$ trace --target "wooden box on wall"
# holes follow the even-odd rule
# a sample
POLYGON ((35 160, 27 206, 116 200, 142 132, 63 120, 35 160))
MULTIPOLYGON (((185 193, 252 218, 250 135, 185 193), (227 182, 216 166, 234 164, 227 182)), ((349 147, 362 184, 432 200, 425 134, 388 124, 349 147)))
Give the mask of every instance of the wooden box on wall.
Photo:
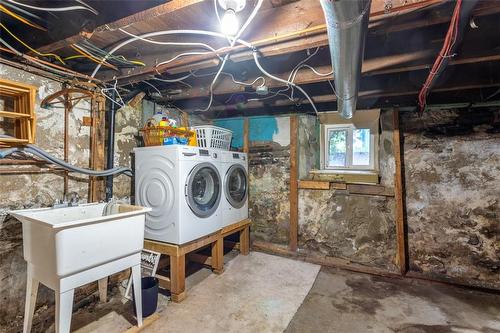
POLYGON ((34 112, 37 87, 4 79, 0 79, 0 147, 8 147, 30 143, 34 143, 35 139, 36 123, 35 112, 34 112))

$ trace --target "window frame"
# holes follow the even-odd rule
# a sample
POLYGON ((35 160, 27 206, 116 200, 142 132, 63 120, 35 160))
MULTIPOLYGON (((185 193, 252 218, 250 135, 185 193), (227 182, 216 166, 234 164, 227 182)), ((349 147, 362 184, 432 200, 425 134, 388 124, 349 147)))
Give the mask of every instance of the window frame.
POLYGON ((371 123, 357 124, 349 123, 351 124, 321 124, 321 134, 322 138, 321 143, 321 170, 332 172, 357 171, 363 172, 370 171, 378 171, 378 139, 379 135, 378 126, 378 118, 377 121, 371 123), (352 165, 353 141, 353 133, 355 129, 370 129, 370 165, 352 165), (329 166, 327 162, 329 159, 329 133, 332 131, 340 131, 342 130, 347 131, 346 160, 346 166, 329 166))

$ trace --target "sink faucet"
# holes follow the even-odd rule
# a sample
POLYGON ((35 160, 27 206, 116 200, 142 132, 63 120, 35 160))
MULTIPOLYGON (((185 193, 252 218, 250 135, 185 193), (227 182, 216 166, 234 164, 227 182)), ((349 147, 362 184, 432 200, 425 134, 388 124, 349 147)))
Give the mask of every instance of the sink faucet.
POLYGON ((55 208, 69 207, 73 207, 78 206, 80 197, 79 196, 77 192, 74 191, 67 194, 65 194, 62 200, 56 200, 56 201, 53 206, 55 208))

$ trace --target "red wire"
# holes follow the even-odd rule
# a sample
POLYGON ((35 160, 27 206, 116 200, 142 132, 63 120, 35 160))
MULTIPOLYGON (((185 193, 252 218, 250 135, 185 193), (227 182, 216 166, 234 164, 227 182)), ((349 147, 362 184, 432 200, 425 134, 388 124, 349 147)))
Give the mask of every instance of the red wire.
POLYGON ((419 91, 418 101, 420 108, 420 114, 422 114, 425 108, 426 104, 426 99, 429 92, 430 85, 431 85, 435 77, 440 70, 443 63, 444 59, 451 56, 451 51, 452 51, 457 39, 460 14, 462 0, 457 0, 455 8, 451 19, 449 28, 445 37, 445 40, 442 48, 432 67, 430 72, 420 92, 419 91))

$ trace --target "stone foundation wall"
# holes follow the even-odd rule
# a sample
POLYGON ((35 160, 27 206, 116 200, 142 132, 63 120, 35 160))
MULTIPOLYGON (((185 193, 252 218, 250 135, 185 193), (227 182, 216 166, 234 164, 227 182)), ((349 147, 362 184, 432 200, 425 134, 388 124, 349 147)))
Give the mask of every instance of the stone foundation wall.
POLYGON ((402 122, 404 129, 404 156, 406 183, 406 197, 408 232, 410 256, 410 269, 435 278, 452 280, 471 285, 500 289, 500 110, 471 110, 426 112, 421 119, 410 113, 403 115, 402 122))

